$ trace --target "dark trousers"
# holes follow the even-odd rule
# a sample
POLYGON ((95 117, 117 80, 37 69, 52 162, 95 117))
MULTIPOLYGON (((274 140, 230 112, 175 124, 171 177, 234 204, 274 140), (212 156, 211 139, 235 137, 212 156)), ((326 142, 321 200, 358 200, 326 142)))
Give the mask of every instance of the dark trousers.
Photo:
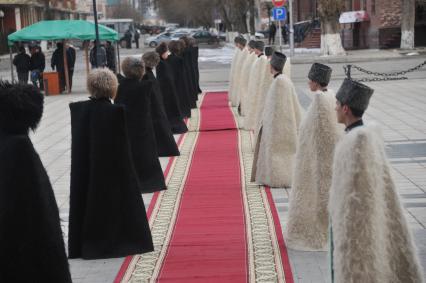
POLYGON ((139 49, 139 38, 138 38, 136 39, 135 40, 136 48, 139 49))
POLYGON ((18 75, 18 79, 19 83, 27 84, 28 82, 29 76, 29 72, 18 72, 17 75, 18 75))

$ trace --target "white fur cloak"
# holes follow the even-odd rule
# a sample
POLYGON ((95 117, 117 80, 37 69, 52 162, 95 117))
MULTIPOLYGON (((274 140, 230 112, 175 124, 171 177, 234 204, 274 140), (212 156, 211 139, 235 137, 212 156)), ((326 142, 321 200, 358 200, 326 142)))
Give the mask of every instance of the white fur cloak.
POLYGON ((336 144, 344 130, 337 122, 335 110, 335 93, 329 90, 325 92, 319 91, 314 93, 312 101, 300 124, 293 179, 289 200, 289 214, 285 234, 286 243, 289 248, 299 250, 311 251, 326 250, 328 243, 329 218, 328 209, 329 192, 331 185, 333 157, 336 144))
POLYGON ((241 70, 239 71, 243 74, 241 74, 241 79, 239 83, 239 89, 238 93, 240 101, 240 107, 241 115, 245 117, 246 111, 247 100, 248 94, 248 88, 250 76, 251 69, 255 62, 257 58, 257 56, 253 51, 252 53, 248 55, 246 60, 245 60, 241 70))
POLYGON ((236 61, 234 69, 235 69, 233 80, 233 87, 231 99, 231 104, 233 107, 237 107, 239 105, 240 101, 239 92, 240 94, 240 83, 242 75, 244 72, 242 70, 244 63, 247 59, 249 54, 249 52, 245 47, 241 52, 240 56, 239 57, 236 61))
POLYGON ((386 158, 382 137, 378 126, 360 126, 352 130, 343 137, 336 147, 333 166, 333 174, 329 205, 334 251, 333 255, 334 269, 334 283, 368 282, 416 283, 423 282, 422 273, 412 238, 391 173, 390 166, 386 158))
POLYGON ((252 66, 249 79, 248 86, 248 91, 245 103, 242 103, 241 106, 244 110, 246 114, 244 120, 244 129, 249 130, 254 129, 254 124, 253 122, 255 117, 254 114, 254 104, 257 99, 259 88, 264 70, 264 62, 268 63, 266 56, 262 55, 257 58, 252 66))
POLYGON ((235 73, 237 62, 242 53, 242 51, 237 47, 236 46, 233 58, 231 64, 229 79, 229 86, 228 97, 229 101, 232 101, 233 99, 234 94, 235 90, 235 73))
POLYGON ((298 129, 301 118, 301 109, 294 86, 290 79, 286 75, 282 74, 274 79, 266 97, 261 123, 261 127, 257 138, 252 171, 251 181, 272 187, 290 187, 291 183, 291 178, 293 170, 294 156, 296 152, 297 137, 298 129))
POLYGON ((249 97, 247 104, 247 114, 244 120, 245 128, 249 130, 254 130, 258 128, 261 112, 263 108, 265 97, 272 82, 273 76, 270 72, 270 68, 269 61, 266 56, 261 56, 256 62, 258 70, 258 79, 254 83, 254 84, 251 88, 249 85, 249 97), (253 94, 250 94, 252 90, 253 94))
POLYGON ((290 79, 291 77, 291 61, 290 57, 287 57, 286 60, 283 70, 283 73, 287 75, 290 79))

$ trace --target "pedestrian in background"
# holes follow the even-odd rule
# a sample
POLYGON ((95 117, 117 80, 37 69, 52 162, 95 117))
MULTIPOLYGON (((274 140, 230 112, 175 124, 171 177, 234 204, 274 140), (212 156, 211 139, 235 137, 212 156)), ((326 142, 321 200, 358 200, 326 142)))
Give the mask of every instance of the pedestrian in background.
POLYGON ((19 53, 14 57, 13 62, 13 63, 16 67, 18 78, 19 83, 23 83, 24 84, 28 83, 29 74, 30 68, 30 56, 27 54, 24 46, 20 46, 19 49, 19 53))
POLYGON ((57 203, 48 175, 29 137, 30 130, 35 131, 42 117, 44 97, 37 88, 31 85, 13 84, 0 81, 0 264, 0 282, 40 282, 71 283, 71 277, 63 239, 57 203))
POLYGON ((99 42, 99 50, 97 51, 96 43, 94 40, 92 44, 92 49, 90 50, 90 54, 89 56, 92 69, 97 68, 102 68, 106 66, 107 64, 107 56, 105 47, 101 44, 99 42))
POLYGON ((127 30, 124 35, 124 39, 126 43, 126 47, 127 49, 131 49, 132 34, 130 30, 131 29, 127 29, 127 30))
POLYGON ((136 28, 134 31, 134 39, 136 46, 137 49, 139 49, 139 41, 140 35, 138 30, 136 28))
POLYGON ((35 46, 31 48, 30 68, 31 72, 31 80, 34 86, 38 87, 41 90, 43 90, 43 74, 45 67, 45 57, 42 51, 40 46, 35 46))
MULTIPOLYGON (((60 91, 62 92, 64 91, 66 87, 65 68, 65 63, 64 59, 63 50, 64 47, 62 42, 58 42, 57 44, 57 48, 56 49, 52 55, 51 62, 51 66, 53 70, 57 70, 59 77, 60 91)), ((73 56, 72 51, 66 50, 67 66, 68 74, 74 70, 69 69, 74 66, 75 60, 75 52, 73 56)))
POLYGON ((75 49, 72 45, 68 44, 67 43, 67 48, 66 53, 67 51, 67 56, 69 56, 68 66, 69 84, 70 89, 68 90, 71 91, 72 89, 73 79, 74 69, 76 58, 76 53, 75 49))
POLYGON ((106 41, 106 48, 105 46, 106 52, 106 57, 107 61, 106 66, 114 73, 116 73, 117 72, 116 67, 116 56, 115 49, 111 42, 112 41, 106 41))
POLYGON ((274 45, 275 43, 275 38, 277 29, 275 24, 276 23, 272 22, 269 28, 269 45, 274 45))
POLYGON ((98 68, 90 72, 87 79, 87 86, 91 99, 70 104, 71 116, 71 132, 72 136, 71 161, 70 209, 69 222, 69 239, 68 246, 70 258, 96 259, 121 257, 153 251, 153 243, 142 197, 140 193, 140 187, 131 158, 124 106, 111 104, 111 100, 115 97, 117 89, 117 77, 107 68, 98 68))

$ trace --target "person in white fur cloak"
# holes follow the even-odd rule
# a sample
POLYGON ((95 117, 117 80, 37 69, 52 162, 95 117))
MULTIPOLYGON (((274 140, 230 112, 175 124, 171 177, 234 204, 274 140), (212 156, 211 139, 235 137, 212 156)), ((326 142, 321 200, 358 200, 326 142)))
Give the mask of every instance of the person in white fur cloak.
MULTIPOLYGON (((244 129, 249 130, 253 130, 255 125, 254 120, 255 119, 254 112, 254 103, 256 103, 258 95, 259 95, 261 79, 263 74, 268 72, 268 61, 265 56, 263 52, 264 48, 264 41, 255 41, 255 47, 254 52, 257 57, 254 62, 251 68, 250 73, 248 85, 248 92, 245 101, 241 101, 241 108, 245 108, 246 115, 244 119, 244 129)), ((267 75, 270 77, 270 74, 267 75)))
POLYGON ((234 107, 238 107, 240 102, 239 91, 240 87, 240 83, 243 73, 241 70, 249 54, 250 54, 248 45, 246 44, 244 48, 240 51, 242 51, 240 57, 236 60, 235 65, 235 71, 233 79, 233 86, 231 100, 231 106, 234 107))
POLYGON ((246 40, 245 38, 241 36, 237 36, 234 40, 235 48, 235 52, 232 60, 230 72, 229 87, 228 95, 229 99, 231 102, 235 100, 236 91, 235 88, 235 80, 236 82, 235 76, 238 74, 237 69, 238 71, 237 65, 240 61, 240 59, 243 53, 243 49, 245 48, 246 44, 246 40))
POLYGON ((240 70, 241 74, 240 80, 237 87, 238 87, 239 106, 239 112, 241 116, 245 116, 246 113, 245 108, 246 99, 248 95, 248 88, 251 68, 257 58, 256 54, 254 52, 256 44, 256 41, 252 40, 250 40, 248 44, 248 48, 249 54, 243 62, 243 63, 240 70))
POLYGON ((256 99, 252 104, 252 109, 249 111, 254 112, 249 117, 250 121, 248 122, 250 126, 254 131, 254 141, 256 141, 258 135, 258 131, 260 128, 260 122, 262 118, 266 94, 267 94, 273 80, 273 76, 271 76, 270 65, 270 60, 275 50, 273 46, 266 46, 265 49, 265 55, 267 59, 265 63, 266 63, 262 72, 260 82, 258 88, 256 99))
POLYGON ((367 107, 374 90, 367 86, 349 79, 345 79, 336 96, 337 100, 336 104, 337 120, 346 126, 346 134, 337 145, 334 158, 332 183, 330 194, 329 207, 331 226, 332 281, 337 283, 358 282, 370 282, 415 283, 423 282, 422 270, 416 255, 416 250, 391 173, 390 165, 386 157, 383 139, 377 126, 371 125, 363 126, 362 116, 367 107))
POLYGON ((312 101, 300 125, 293 178, 289 200, 289 214, 286 229, 286 243, 289 248, 297 250, 312 251, 326 250, 328 242, 328 207, 329 191, 331 184, 333 155, 336 144, 341 134, 341 130, 336 120, 334 108, 336 101, 334 92, 327 87, 331 77, 332 69, 328 66, 314 62, 308 75, 310 91, 314 92, 312 101))
POLYGON ((298 128, 301 118, 301 109, 294 86, 290 79, 282 73, 286 59, 285 55, 279 52, 275 52, 272 57, 270 63, 270 69, 274 79, 266 96, 265 104, 259 132, 256 143, 251 181, 256 183, 273 187, 290 187, 291 183, 291 177, 293 169, 294 157, 296 150, 298 128))

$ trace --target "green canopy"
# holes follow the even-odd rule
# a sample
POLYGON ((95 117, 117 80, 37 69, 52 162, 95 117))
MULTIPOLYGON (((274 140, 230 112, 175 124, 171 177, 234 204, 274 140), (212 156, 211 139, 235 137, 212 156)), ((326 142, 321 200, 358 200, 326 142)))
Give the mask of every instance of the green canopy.
MULTIPOLYGON (((89 40, 95 40, 95 23, 83 20, 55 20, 53 21, 41 21, 26 27, 8 36, 8 42, 11 46, 14 42, 21 41, 46 40, 62 40, 66 39, 89 40)), ((99 24, 99 40, 105 40, 118 41, 118 33, 114 30, 99 24)))

